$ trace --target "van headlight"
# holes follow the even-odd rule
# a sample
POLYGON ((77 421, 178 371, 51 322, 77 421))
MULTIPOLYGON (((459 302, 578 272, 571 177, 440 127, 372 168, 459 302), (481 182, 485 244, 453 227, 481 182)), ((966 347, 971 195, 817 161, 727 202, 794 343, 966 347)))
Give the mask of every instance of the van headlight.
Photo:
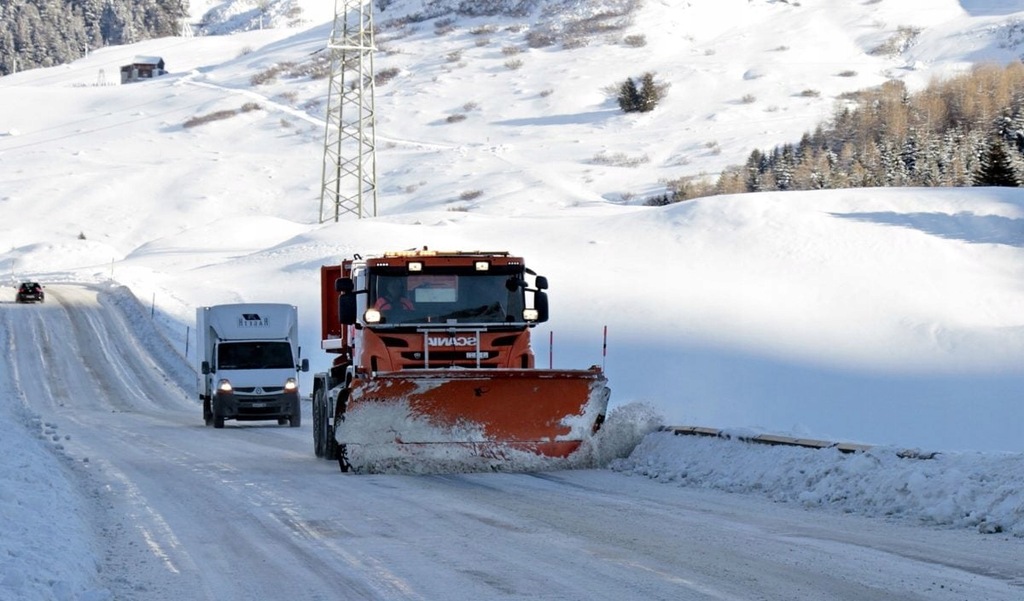
POLYGON ((298 390, 298 386, 297 382, 295 378, 288 378, 284 386, 284 391, 287 393, 295 392, 298 390))
POLYGON ((231 384, 229 380, 225 379, 221 379, 218 383, 217 390, 222 393, 232 393, 233 389, 231 384))

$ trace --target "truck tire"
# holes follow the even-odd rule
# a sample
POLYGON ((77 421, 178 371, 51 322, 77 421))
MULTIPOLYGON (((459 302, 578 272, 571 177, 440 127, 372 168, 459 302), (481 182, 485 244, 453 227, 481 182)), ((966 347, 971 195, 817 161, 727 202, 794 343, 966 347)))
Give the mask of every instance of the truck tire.
MULTIPOLYGON (((328 460, 340 460, 343 456, 344 447, 339 445, 335 436, 335 431, 333 423, 326 419, 326 403, 324 403, 325 426, 324 431, 325 437, 324 444, 324 458, 328 460)), ((336 402, 336 414, 338 408, 343 408, 346 406, 349 393, 349 389, 347 388, 341 391, 336 402)), ((339 415, 334 415, 335 422, 339 419, 339 415)))
POLYGON ((319 458, 323 458, 325 451, 325 435, 324 428, 326 424, 326 409, 324 405, 323 394, 323 388, 317 390, 313 393, 312 400, 312 408, 311 408, 313 424, 313 443, 315 456, 319 458))

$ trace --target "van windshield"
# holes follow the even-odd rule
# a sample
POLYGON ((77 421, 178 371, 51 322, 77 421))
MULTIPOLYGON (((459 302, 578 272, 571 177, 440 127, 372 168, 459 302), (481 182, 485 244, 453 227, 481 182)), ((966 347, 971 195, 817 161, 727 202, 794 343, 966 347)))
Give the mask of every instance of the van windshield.
POLYGON ((257 341, 223 343, 218 346, 217 359, 218 369, 236 370, 265 369, 294 368, 290 343, 284 342, 257 341))

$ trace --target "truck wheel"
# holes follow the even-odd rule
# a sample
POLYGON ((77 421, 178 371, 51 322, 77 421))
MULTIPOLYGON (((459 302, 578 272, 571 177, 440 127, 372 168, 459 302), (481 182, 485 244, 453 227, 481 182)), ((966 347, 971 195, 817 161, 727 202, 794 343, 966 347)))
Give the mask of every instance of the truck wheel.
POLYGON ((334 460, 339 458, 339 446, 335 438, 334 429, 331 425, 327 425, 325 433, 325 440, 323 457, 328 460, 334 460))
POLYGON ((212 411, 210 405, 210 401, 208 398, 203 400, 203 414, 205 425, 209 426, 213 425, 213 416, 212 411))
POLYGON ((326 422, 324 415, 325 411, 323 399, 323 389, 318 389, 313 394, 312 400, 313 440, 314 452, 316 457, 321 458, 324 456, 324 445, 325 435, 323 430, 326 422))
MULTIPOLYGON (((343 413, 339 415, 337 409, 343 411, 347 405, 347 401, 349 394, 349 389, 346 388, 341 391, 336 402, 336 413, 333 423, 329 422, 326 418, 326 403, 324 403, 324 458, 328 460, 336 460, 343 461, 344 453, 344 445, 339 445, 336 438, 334 424, 337 423, 343 413)), ((344 459, 343 471, 347 471, 344 467, 348 465, 348 461, 344 459)))

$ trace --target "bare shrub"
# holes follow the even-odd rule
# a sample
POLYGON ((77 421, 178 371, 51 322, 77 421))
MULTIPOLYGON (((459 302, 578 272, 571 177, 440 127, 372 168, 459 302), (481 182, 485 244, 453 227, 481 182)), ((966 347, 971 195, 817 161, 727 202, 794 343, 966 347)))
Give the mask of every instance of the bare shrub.
POLYGON ((563 48, 568 50, 582 48, 589 45, 589 38, 577 35, 570 35, 563 38, 562 45, 563 48))
POLYGON ((552 89, 546 89, 539 92, 539 96, 542 97, 546 97, 554 93, 552 89))
POLYGON ((746 94, 739 100, 743 104, 752 104, 756 101, 756 97, 752 94, 746 94))
POLYGON ((280 71, 275 68, 270 68, 254 74, 250 78, 250 85, 257 86, 275 82, 280 71))
POLYGON ((222 110, 200 116, 195 116, 188 119, 183 123, 183 127, 189 128, 220 120, 228 119, 235 116, 238 112, 232 109, 222 110))
POLYGON ((462 55, 462 50, 456 50, 448 53, 445 57, 446 61, 452 63, 461 61, 462 55))
POLYGON ((501 50, 502 54, 506 56, 514 56, 519 54, 523 51, 517 46, 504 46, 501 50))
POLYGON ((479 103, 472 101, 468 101, 462 107, 464 111, 469 112, 479 109, 479 103))
POLYGON ((251 101, 243 104, 241 108, 241 112, 249 112, 257 110, 262 110, 263 107, 258 103, 253 101, 251 101))
POLYGON ((812 89, 805 89, 799 93, 799 97, 813 98, 820 97, 820 91, 812 89))
POLYGON ((881 44, 868 52, 868 54, 878 56, 895 56, 901 54, 912 45, 921 32, 920 28, 901 26, 897 31, 881 44))
POLYGON ((632 158, 624 153, 619 153, 609 154, 603 151, 591 158, 590 162, 599 165, 634 168, 647 163, 651 160, 646 154, 632 158))
POLYGON ((630 47, 638 48, 646 46, 647 42, 646 35, 642 34, 631 34, 622 39, 624 44, 630 47))
POLYGON ((548 31, 531 31, 526 35, 527 45, 531 48, 537 48, 548 47, 554 45, 556 41, 556 37, 548 31))
POLYGON ((517 70, 523 66, 524 62, 520 59, 510 59, 504 62, 504 66, 511 70, 517 70))
POLYGON ((298 93, 293 90, 289 90, 279 94, 278 97, 283 102, 291 104, 295 104, 298 99, 298 93))
POLYGON ((840 77, 854 77, 858 74, 857 71, 851 70, 844 70, 836 74, 840 77))
POLYGON ((455 20, 451 18, 446 18, 444 19, 439 19, 434 23, 435 35, 441 36, 450 33, 455 30, 455 20))
POLYGON ((492 25, 484 25, 482 26, 475 27, 469 30, 470 34, 479 36, 482 35, 487 35, 495 33, 498 29, 492 25))
POLYGON ((374 81, 375 85, 380 86, 389 82, 400 74, 400 69, 396 67, 390 67, 377 71, 374 75, 374 81))
POLYGON ((484 194, 482 190, 467 190, 460 193, 460 200, 465 201, 475 200, 484 194))
POLYGON ((467 115, 460 113, 449 115, 446 119, 446 123, 457 123, 463 121, 467 119, 467 115))

